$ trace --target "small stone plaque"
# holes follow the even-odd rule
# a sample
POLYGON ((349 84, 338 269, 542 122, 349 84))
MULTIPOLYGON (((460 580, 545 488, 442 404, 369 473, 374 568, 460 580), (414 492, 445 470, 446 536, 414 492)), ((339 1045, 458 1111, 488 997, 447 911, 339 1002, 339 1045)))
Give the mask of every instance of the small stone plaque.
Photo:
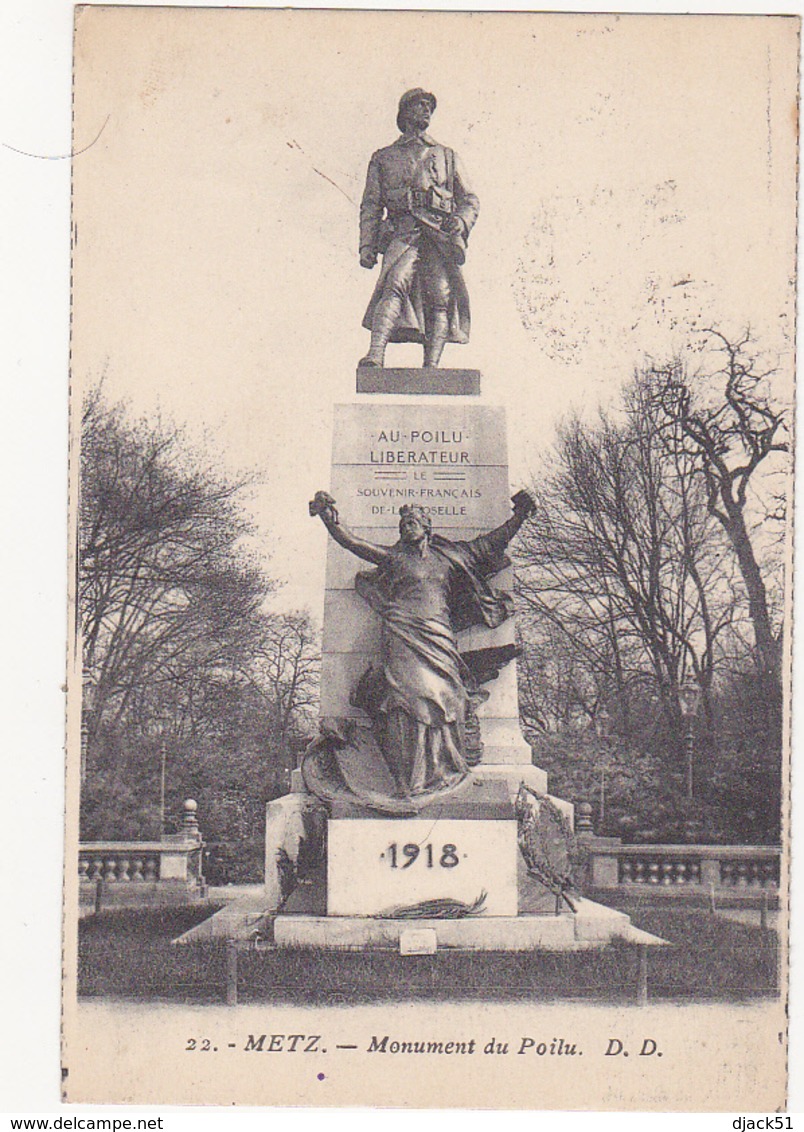
POLYGON ((409 929, 401 932, 399 938, 399 950, 401 955, 426 955, 435 954, 437 949, 437 930, 429 929, 409 929))

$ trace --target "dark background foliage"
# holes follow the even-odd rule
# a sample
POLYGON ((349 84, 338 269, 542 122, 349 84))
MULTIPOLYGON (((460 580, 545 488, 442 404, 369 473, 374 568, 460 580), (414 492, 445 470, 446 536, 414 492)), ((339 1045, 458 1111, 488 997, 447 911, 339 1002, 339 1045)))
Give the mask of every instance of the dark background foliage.
POLYGON ((249 481, 223 476, 173 428, 130 420, 123 405, 109 405, 98 392, 87 403, 83 422, 78 585, 84 668, 81 835, 84 840, 157 837, 176 828, 184 798, 197 800, 204 834, 212 850, 211 868, 225 881, 261 879, 265 802, 287 791, 293 766, 309 732, 316 699, 319 657, 316 634, 305 613, 270 613, 267 600, 276 586, 250 547, 253 532, 245 504, 249 481))
POLYGON ((776 842, 780 835, 782 739, 782 615, 784 584, 779 545, 784 532, 786 455, 784 412, 770 398, 768 376, 746 337, 735 343, 712 331, 705 333, 708 366, 692 375, 679 363, 645 366, 624 386, 620 400, 592 421, 576 417, 565 421, 533 487, 538 513, 518 540, 517 588, 522 655, 519 671, 522 723, 555 794, 595 803, 596 832, 651 841, 776 842))

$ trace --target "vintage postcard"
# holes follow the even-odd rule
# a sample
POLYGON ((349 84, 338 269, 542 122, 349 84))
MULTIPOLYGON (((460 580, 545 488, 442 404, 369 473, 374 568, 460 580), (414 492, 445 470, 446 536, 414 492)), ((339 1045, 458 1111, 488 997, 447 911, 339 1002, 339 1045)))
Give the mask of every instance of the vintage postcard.
POLYGON ((318 11, 85 6, 75 8, 71 398, 72 632, 69 677, 63 1053, 64 1096, 69 1102, 779 1112, 786 1106, 791 578, 790 498, 795 339, 798 18, 777 17, 318 11))

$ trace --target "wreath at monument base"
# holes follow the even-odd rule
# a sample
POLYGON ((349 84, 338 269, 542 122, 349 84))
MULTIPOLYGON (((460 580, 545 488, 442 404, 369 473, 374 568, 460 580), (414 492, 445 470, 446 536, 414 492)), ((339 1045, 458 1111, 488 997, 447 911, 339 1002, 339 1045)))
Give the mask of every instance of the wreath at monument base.
POLYGON ((523 782, 520 786, 515 805, 518 827, 518 843, 529 874, 533 876, 556 897, 556 913, 560 910, 561 902, 566 902, 572 912, 578 911, 570 895, 579 894, 577 879, 583 860, 583 855, 567 818, 549 797, 538 793, 523 782))
POLYGON ((485 902, 488 894, 484 889, 475 901, 470 905, 453 898, 439 898, 427 900, 413 905, 395 907, 378 914, 373 917, 379 919, 459 919, 482 914, 485 910, 485 902))

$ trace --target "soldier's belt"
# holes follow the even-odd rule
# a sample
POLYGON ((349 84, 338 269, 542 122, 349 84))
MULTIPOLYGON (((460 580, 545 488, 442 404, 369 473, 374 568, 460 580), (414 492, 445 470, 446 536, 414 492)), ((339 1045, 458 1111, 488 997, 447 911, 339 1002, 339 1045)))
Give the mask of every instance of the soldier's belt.
POLYGON ((451 215, 454 209, 454 200, 430 189, 425 191, 415 190, 410 190, 409 203, 410 208, 424 209, 447 215, 451 215))

